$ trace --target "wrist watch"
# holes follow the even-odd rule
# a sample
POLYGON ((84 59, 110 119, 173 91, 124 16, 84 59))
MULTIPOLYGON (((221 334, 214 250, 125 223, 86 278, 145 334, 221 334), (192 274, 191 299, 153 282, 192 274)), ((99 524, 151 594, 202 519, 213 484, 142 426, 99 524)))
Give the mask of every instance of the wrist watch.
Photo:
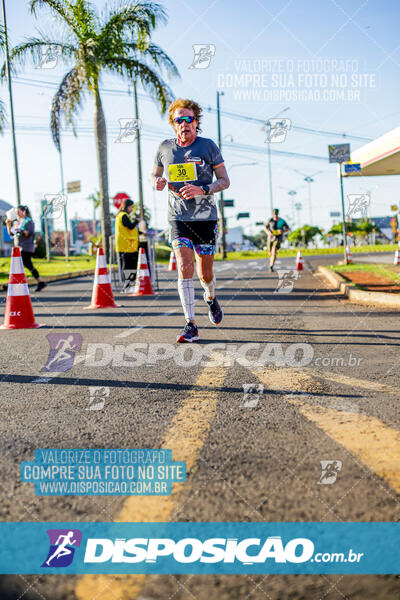
POLYGON ((207 195, 209 194, 209 185, 203 185, 201 186, 204 191, 204 194, 207 195))

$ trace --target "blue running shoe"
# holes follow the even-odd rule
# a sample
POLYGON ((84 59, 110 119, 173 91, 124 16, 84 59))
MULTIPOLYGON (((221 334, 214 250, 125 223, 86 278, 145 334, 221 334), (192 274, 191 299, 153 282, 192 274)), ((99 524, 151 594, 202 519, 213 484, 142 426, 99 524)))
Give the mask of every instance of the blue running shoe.
POLYGON ((211 322, 212 323, 216 325, 220 323, 222 320, 224 315, 222 310, 216 297, 215 297, 211 300, 207 300, 206 293, 204 293, 204 299, 208 305, 209 307, 209 318, 211 322))
POLYGON ((199 340, 198 328, 192 323, 191 322, 187 322, 181 334, 177 336, 177 343, 190 343, 199 340))

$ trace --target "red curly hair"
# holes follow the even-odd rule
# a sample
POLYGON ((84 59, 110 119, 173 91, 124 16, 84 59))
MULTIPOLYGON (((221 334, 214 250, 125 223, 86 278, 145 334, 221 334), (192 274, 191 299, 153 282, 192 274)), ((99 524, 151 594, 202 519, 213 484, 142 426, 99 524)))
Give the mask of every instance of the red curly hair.
POLYGON ((172 102, 168 109, 169 122, 174 128, 174 123, 173 119, 175 110, 181 108, 185 108, 190 109, 194 112, 194 116, 197 121, 196 131, 199 132, 201 131, 200 127, 200 123, 202 112, 202 108, 195 101, 187 99, 179 98, 172 102))

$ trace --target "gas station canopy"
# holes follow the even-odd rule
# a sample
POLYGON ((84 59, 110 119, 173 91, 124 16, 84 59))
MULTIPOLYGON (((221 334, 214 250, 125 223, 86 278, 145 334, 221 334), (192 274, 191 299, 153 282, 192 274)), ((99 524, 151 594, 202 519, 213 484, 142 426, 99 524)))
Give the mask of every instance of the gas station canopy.
POLYGON ((361 171, 357 172, 343 174, 343 177, 366 176, 395 175, 400 174, 400 126, 379 137, 351 153, 351 163, 361 163, 361 171))

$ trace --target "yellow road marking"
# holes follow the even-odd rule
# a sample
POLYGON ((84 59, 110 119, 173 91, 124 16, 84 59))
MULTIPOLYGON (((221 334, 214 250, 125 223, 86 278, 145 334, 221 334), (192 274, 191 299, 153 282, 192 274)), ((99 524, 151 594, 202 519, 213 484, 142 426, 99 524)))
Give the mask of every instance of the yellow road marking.
POLYGON ((365 389, 369 389, 373 391, 395 393, 397 396, 399 393, 399 389, 393 386, 392 386, 374 381, 359 379, 332 372, 327 372, 318 372, 318 376, 324 379, 338 383, 354 387, 365 389))
MULTIPOLYGON (((400 493, 400 432, 386 425, 376 418, 352 412, 338 411, 318 405, 309 404, 306 399, 299 395, 296 400, 289 395, 282 396, 286 401, 295 406, 300 413, 313 422, 333 439, 362 461, 368 468, 386 480, 394 490, 400 493)), ((253 372, 267 388, 280 390, 289 388, 293 392, 319 393, 322 385, 318 382, 314 382, 311 374, 290 369, 282 368, 274 371, 266 371, 254 370, 253 372)), ((351 385, 355 386, 358 380, 351 378, 346 378, 352 380, 351 385)), ((318 372, 319 378, 325 375, 318 372)))
MULTIPOLYGON (((218 398, 218 389, 214 391, 204 390, 192 390, 186 397, 171 423, 161 448, 172 449, 173 460, 186 461, 187 472, 195 465, 215 414, 218 398)), ((145 575, 85 575, 80 578, 75 589, 76 597, 81 600, 134 600, 145 582, 145 575)), ((168 521, 173 511, 180 492, 185 484, 176 482, 173 486, 172 496, 131 496, 126 500, 120 513, 116 518, 116 522, 164 522, 168 521)), ((217 388, 222 387, 228 369, 221 367, 216 368, 206 366, 200 374, 194 385, 202 387, 209 386, 217 388)))

